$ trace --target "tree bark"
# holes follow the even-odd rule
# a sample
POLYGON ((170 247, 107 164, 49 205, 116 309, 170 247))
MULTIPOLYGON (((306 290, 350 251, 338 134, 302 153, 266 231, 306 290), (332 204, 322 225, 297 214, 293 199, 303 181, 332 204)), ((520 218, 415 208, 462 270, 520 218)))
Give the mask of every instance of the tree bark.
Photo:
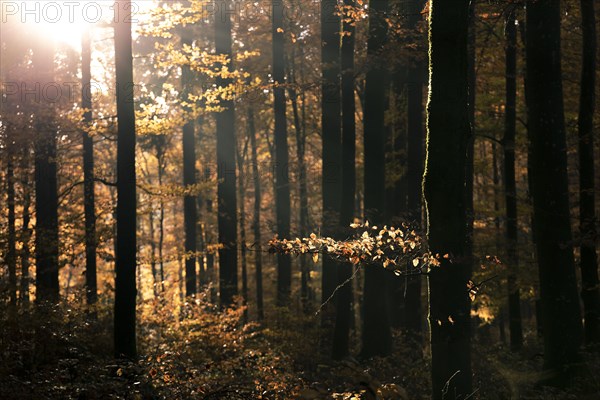
MULTIPOLYGON (((355 169, 356 153, 355 145, 356 137, 354 83, 354 66, 355 28, 352 23, 344 22, 341 52, 342 92, 342 196, 340 218, 341 229, 347 229, 354 219, 354 200, 356 188, 356 173, 355 169)), ((337 292, 336 303, 336 315, 332 353, 334 359, 341 359, 349 354, 349 339, 352 317, 353 290, 351 281, 353 265, 347 262, 342 262, 337 269, 337 283, 339 288, 337 292)), ((355 6, 355 0, 345 0, 344 5, 349 6, 355 6)))
MULTIPOLYGON (((383 223, 385 198, 385 129, 384 124, 386 97, 387 72, 383 66, 382 51, 387 39, 388 32, 386 19, 389 5, 387 0, 372 0, 369 5, 369 24, 368 55, 372 63, 367 72, 365 86, 364 129, 364 179, 365 195, 364 199, 365 215, 373 225, 383 223)), ((364 310, 362 340, 362 357, 383 356, 390 354, 392 346, 390 324, 388 312, 387 286, 389 277, 388 272, 379 265, 367 265, 365 269, 364 296, 364 310)))
POLYGON ((517 33, 516 6, 511 6, 506 15, 505 28, 505 51, 506 65, 505 76, 506 82, 505 129, 503 141, 504 159, 504 181, 506 212, 506 229, 505 233, 507 262, 509 270, 508 279, 508 304, 510 339, 510 346, 513 351, 518 350, 522 347, 523 339, 521 316, 520 295, 517 277, 518 265, 518 237, 515 162, 516 112, 516 105, 517 93, 516 89, 517 67, 517 33))
MULTIPOLYGON (((272 66, 274 85, 274 107, 275 129, 274 136, 275 158, 275 192, 277 231, 278 237, 282 239, 289 238, 290 234, 290 187, 288 170, 289 166, 286 115, 285 83, 284 38, 283 22, 284 18, 284 9, 283 0, 272 0, 272 34, 273 62, 272 66)), ((289 254, 277 254, 278 273, 277 282, 277 302, 279 306, 285 306, 289 304, 291 289, 291 259, 289 254)))
MULTIPOLYGON (((195 195, 189 194, 184 197, 184 220, 185 242, 185 250, 186 296, 192 296, 196 294, 196 263, 197 259, 196 254, 197 248, 196 244, 197 234, 196 229, 197 225, 197 212, 195 195)), ((190 119, 183 127, 183 183, 186 188, 196 184, 196 173, 195 128, 194 121, 190 119)), ((190 93, 192 76, 189 65, 182 66, 182 75, 181 77, 184 96, 183 101, 189 101, 186 94, 190 93)), ((188 32, 182 33, 182 44, 191 46, 192 42, 188 32)))
POLYGON ((236 155, 239 181, 238 186, 239 211, 240 239, 241 274, 242 280, 242 301, 245 308, 243 314, 244 321, 248 322, 248 312, 247 308, 248 300, 247 258, 246 257, 247 250, 246 239, 246 221, 245 198, 245 176, 244 165, 246 160, 247 150, 247 141, 242 150, 240 150, 239 146, 236 142, 236 155))
POLYGON ((17 283, 16 268, 17 264, 16 243, 16 229, 15 198, 14 152, 15 144, 14 146, 12 135, 9 132, 6 145, 7 155, 7 170, 6 174, 7 196, 8 219, 7 221, 8 227, 6 259, 9 275, 9 316, 16 316, 17 296, 17 283))
POLYGON ((256 293, 257 313, 258 319, 261 320, 264 318, 263 291, 262 264, 262 254, 260 222, 261 208, 261 186, 258 163, 256 136, 256 131, 254 121, 254 112, 251 104, 248 109, 248 113, 247 117, 248 123, 248 132, 250 139, 252 163, 252 170, 254 186, 254 211, 252 228, 254 236, 254 244, 256 249, 255 254, 256 293))
MULTIPOLYGON (((86 296, 88 305, 92 305, 96 303, 97 299, 97 270, 96 250, 97 246, 96 231, 95 197, 94 188, 94 148, 93 139, 85 129, 83 135, 84 203, 86 269, 85 273, 86 283, 86 296)), ((91 127, 92 119, 91 76, 91 43, 90 30, 87 28, 83 35, 82 40, 82 107, 85 111, 83 116, 85 127, 91 127)))
POLYGON ((423 184, 426 203, 429 247, 433 254, 448 255, 448 258, 441 258, 439 267, 433 267, 428 277, 430 298, 429 322, 431 331, 432 379, 433 399, 462 399, 470 394, 472 385, 470 351, 470 301, 467 288, 471 273, 470 264, 465 258, 467 247, 467 228, 466 203, 468 195, 465 191, 467 167, 467 148, 471 139, 469 110, 468 54, 469 0, 452 1, 433 0, 430 4, 429 27, 429 61, 430 79, 427 127, 427 157, 423 184))
MULTIPOLYGON (((223 246, 219 251, 220 298, 221 306, 226 307, 232 305, 234 296, 238 294, 237 255, 237 207, 236 190, 235 133, 234 129, 235 115, 233 99, 227 98, 222 100, 220 104, 225 110, 216 114, 218 183, 217 195, 218 199, 218 220, 219 242, 223 246)), ((216 5, 218 10, 215 15, 215 42, 217 55, 225 55, 229 60, 225 66, 228 70, 232 71, 232 37, 231 14, 234 9, 232 0, 218 0, 216 5)), ((217 80, 217 87, 226 88, 233 83, 231 78, 219 76, 217 80)))
POLYGON ((596 230, 594 152, 594 124, 596 72, 596 28, 594 0, 581 0, 580 4, 582 17, 583 51, 579 116, 578 122, 579 140, 579 172, 580 194, 580 227, 581 243, 580 252, 581 256, 580 265, 582 280, 582 290, 581 295, 584 307, 584 327, 585 339, 587 343, 600 342, 600 282, 598 276, 598 268, 596 246, 597 234, 596 230))
MULTIPOLYGON (((40 102, 37 108, 36 123, 35 160, 36 224, 35 247, 36 269, 36 302, 40 304, 48 302, 57 303, 59 299, 59 276, 58 211, 58 199, 57 164, 56 160, 57 150, 57 143, 52 106, 47 98, 40 97, 40 102)), ((54 46, 47 43, 39 43, 34 47, 33 62, 39 82, 43 85, 53 82, 54 77, 54 46)))
MULTIPOLYGON (((321 107, 323 168, 322 173, 323 214, 322 235, 327 236, 335 236, 339 229, 339 212, 341 204, 341 118, 340 43, 341 18, 337 14, 337 0, 321 0, 321 45, 322 96, 321 107)), ((323 260, 322 285, 322 303, 326 302, 333 294, 336 284, 336 275, 337 262, 330 257, 325 256, 323 260)), ((323 322, 328 324, 333 314, 333 305, 327 304, 323 314, 323 322)))
MULTIPOLYGON (((407 133, 408 137, 407 146, 407 182, 408 186, 407 197, 407 207, 409 218, 416 226, 420 227, 422 223, 422 183, 424 160, 424 153, 423 144, 424 140, 423 123, 423 87, 425 66, 420 60, 413 61, 408 69, 407 80, 407 133)), ((420 275, 413 275, 406 278, 405 315, 405 327, 415 340, 421 341, 423 319, 421 301, 421 294, 422 280, 420 275)), ((421 19, 420 12, 424 4, 422 0, 412 0, 408 6, 408 20, 410 29, 416 29, 417 24, 421 19)))
POLYGON ((578 300, 569 211, 566 146, 560 54, 560 0, 539 0, 527 2, 526 24, 527 80, 527 100, 529 137, 531 149, 532 184, 537 254, 539 265, 542 323, 544 331, 544 354, 545 368, 550 371, 549 382, 559 384, 559 380, 567 379, 569 370, 578 359, 578 352, 582 337, 581 313, 578 300))
POLYGON ((136 182, 135 159, 136 137, 133 86, 134 88, 133 73, 132 40, 131 22, 129 17, 132 9, 130 1, 118 1, 115 5, 115 58, 117 97, 118 136, 117 153, 117 205, 116 210, 117 218, 115 300, 114 327, 114 335, 115 357, 135 358, 137 353, 136 342, 136 231, 136 182))

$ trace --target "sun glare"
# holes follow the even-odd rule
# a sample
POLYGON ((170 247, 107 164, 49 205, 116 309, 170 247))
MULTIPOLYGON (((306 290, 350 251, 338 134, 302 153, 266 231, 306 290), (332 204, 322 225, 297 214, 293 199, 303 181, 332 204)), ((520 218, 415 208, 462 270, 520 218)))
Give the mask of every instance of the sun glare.
POLYGON ((82 35, 86 29, 92 30, 109 28, 112 22, 116 20, 128 20, 135 24, 144 18, 145 12, 153 6, 154 1, 148 0, 132 1, 130 10, 119 10, 115 1, 102 0, 58 1, 32 1, 16 2, 0 0, 0 7, 2 22, 10 21, 26 25, 28 30, 34 31, 39 37, 68 45, 75 49, 80 49, 82 35))

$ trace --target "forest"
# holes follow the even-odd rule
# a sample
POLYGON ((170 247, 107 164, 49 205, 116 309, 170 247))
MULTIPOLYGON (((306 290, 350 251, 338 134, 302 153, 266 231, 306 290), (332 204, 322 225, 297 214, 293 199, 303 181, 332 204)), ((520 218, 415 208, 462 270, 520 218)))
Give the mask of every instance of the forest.
POLYGON ((598 271, 598 218, 600 175, 600 114, 596 106, 599 4, 594 0, 82 0, 70 1, 0 0, 0 399, 207 399, 467 400, 472 399, 600 399, 600 283, 598 271))

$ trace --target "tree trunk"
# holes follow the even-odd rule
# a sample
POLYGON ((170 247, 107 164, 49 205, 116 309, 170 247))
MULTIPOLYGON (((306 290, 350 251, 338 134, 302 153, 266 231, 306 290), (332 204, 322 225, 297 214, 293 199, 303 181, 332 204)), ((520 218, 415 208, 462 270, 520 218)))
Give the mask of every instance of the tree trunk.
POLYGON ((544 352, 545 368, 550 371, 549 381, 559 384, 559 380, 568 378, 568 370, 578 358, 578 352, 582 337, 581 314, 578 300, 569 211, 566 146, 560 54, 560 0, 555 0, 528 1, 526 15, 527 89, 528 123, 532 162, 532 192, 536 230, 536 243, 539 266, 541 302, 542 308, 542 324, 544 328, 544 352))
MULTIPOLYGON (((382 50, 387 40, 387 24, 386 20, 388 8, 388 0, 372 0, 369 6, 369 27, 368 52, 369 58, 372 63, 366 75, 364 117, 364 161, 365 213, 367 218, 373 225, 383 223, 385 196, 385 134, 384 119, 386 96, 387 73, 384 67, 382 50)), ((362 356, 367 357, 388 355, 392 349, 390 324, 388 312, 388 300, 386 294, 388 271, 384 270, 381 265, 367 265, 365 269, 363 322, 362 341, 362 356)))
MULTIPOLYGON (((83 136, 84 203, 85 224, 86 272, 85 270, 86 283, 86 296, 88 305, 92 305, 96 303, 97 299, 97 291, 96 250, 97 246, 96 231, 95 197, 94 188, 94 148, 93 139, 84 129, 83 136)), ((91 127, 92 121, 91 72, 91 45, 90 30, 87 28, 83 35, 82 40, 82 107, 84 110, 84 123, 86 127, 91 127)))
POLYGON ((16 233, 15 196, 14 156, 14 150, 15 146, 13 142, 12 134, 9 134, 6 145, 7 155, 7 164, 6 181, 7 189, 8 227, 6 259, 9 275, 9 315, 12 317, 16 315, 17 297, 17 285, 16 266, 17 262, 16 245, 16 233))
POLYGON ((263 290, 262 265, 262 254, 260 222, 261 206, 261 185, 258 164, 256 136, 256 132, 254 122, 254 114, 253 107, 251 104, 248 109, 248 132, 250 139, 252 163, 252 170, 254 186, 254 211, 252 227, 254 236, 255 256, 256 290, 257 315, 259 320, 264 319, 263 290))
MULTIPOLYGON (((235 118, 234 102, 230 99, 220 101, 224 111, 216 113, 217 147, 218 182, 218 219, 219 241, 223 246, 219 251, 220 290, 221 306, 226 307, 233 304, 233 297, 238 294, 237 257, 237 210, 236 187, 235 138, 234 124, 235 118)), ((234 9, 233 2, 229 0, 221 0, 216 3, 218 11, 215 15, 215 32, 216 54, 228 56, 229 61, 225 66, 230 72, 232 69, 232 49, 231 14, 234 9)), ((219 76, 216 83, 219 88, 225 88, 232 84, 232 79, 219 76)))
MULTIPOLYGON (((57 303, 59 299, 59 270, 58 259, 59 255, 58 232, 58 199, 57 164, 56 160, 57 150, 57 143, 52 106, 45 97, 38 105, 36 119, 35 164, 36 220, 35 250, 36 264, 36 300, 39 304, 47 302, 57 303)), ((45 43, 36 45, 33 56, 33 61, 37 76, 42 85, 47 84, 53 81, 54 67, 54 46, 45 43)))
MULTIPOLYGON (((356 155, 355 142, 356 138, 354 84, 354 62, 355 28, 353 24, 345 22, 343 26, 344 35, 342 39, 341 58, 342 81, 341 85, 342 95, 342 197, 340 217, 340 224, 343 229, 347 229, 354 219, 354 200, 356 188, 356 178, 355 165, 356 155)), ((349 339, 352 317, 353 290, 351 281, 353 264, 344 262, 339 265, 337 272, 337 283, 339 287, 336 299, 336 317, 334 331, 332 355, 334 359, 341 359, 349 354, 349 339)), ((355 0, 345 0, 344 4, 351 7, 355 5, 355 0)))
POLYGON ((433 399, 461 399, 471 394, 472 385, 470 351, 470 302, 467 287, 471 274, 467 251, 467 220, 465 204, 469 195, 465 191, 467 164, 467 148, 471 139, 469 110, 468 53, 469 1, 465 0, 449 2, 440 0, 433 0, 430 4, 429 27, 429 60, 430 80, 427 127, 427 152, 424 182, 424 191, 427 211, 429 248, 432 253, 449 256, 440 260, 441 266, 433 268, 429 275, 430 310, 429 317, 431 336, 433 399))
MULTIPOLYGON (((273 62, 272 66, 274 85, 274 107, 275 129, 274 135, 275 157, 275 191, 277 234, 280 239, 290 238, 290 188, 288 172, 289 163, 286 118, 286 110, 284 66, 284 32, 283 28, 284 12, 283 0, 272 0, 272 34, 273 62)), ((288 305, 291 291, 291 259, 289 254, 277 254, 278 273, 277 282, 277 305, 282 306, 288 305)))
MULTIPOLYGON (((424 161, 423 141, 424 137, 423 126, 423 99, 424 65, 419 61, 413 61, 408 69, 407 86, 407 133, 408 137, 407 148, 407 182, 408 186, 407 197, 407 207, 409 218, 416 226, 420 227, 422 223, 422 181, 424 161)), ((413 275, 406 278, 405 313, 405 327, 415 340, 421 341, 423 314, 422 316, 421 295, 422 280, 420 275, 413 275)), ((409 3, 408 14, 409 29, 414 29, 421 18, 420 12, 423 6, 423 0, 414 0, 409 3)))
MULTIPOLYGON (((197 225, 197 212, 195 195, 189 194, 184 197, 184 215, 185 249, 186 296, 192 296, 196 294, 196 254, 197 248, 196 244, 197 234, 196 229, 197 225)), ((186 188, 196 184, 196 173, 195 128, 193 120, 189 120, 183 127, 183 183, 186 188)), ((182 70, 181 83, 184 96, 183 101, 189 101, 187 95, 191 89, 191 73, 189 65, 183 65, 182 70)), ((182 33, 182 45, 191 46, 192 42, 188 32, 182 33)))
MULTIPOLYGON (((323 214, 322 235, 334 237, 339 229, 339 212, 341 204, 341 125, 340 40, 341 20, 337 12, 337 0, 321 0, 321 54, 322 62, 321 66, 322 78, 321 120, 322 124, 322 155, 323 161, 322 174, 323 214)), ((322 285, 322 303, 327 302, 334 292, 336 285, 336 275, 337 262, 330 257, 325 256, 323 260, 322 285)), ((327 304, 322 314, 324 323, 329 324, 333 315, 333 308, 332 304, 327 304)))
POLYGON ((117 97, 118 136, 117 153, 117 204, 116 211, 117 215, 116 262, 114 330, 115 357, 135 358, 137 353, 136 344, 136 201, 136 182, 135 159, 136 137, 133 86, 134 88, 133 73, 132 42, 131 22, 128 16, 131 10, 131 1, 118 1, 115 5, 115 58, 117 97))
POLYGON ((246 160, 247 148, 247 140, 241 152, 239 146, 236 142, 236 155, 239 181, 238 186, 239 212, 240 236, 240 250, 241 264, 242 286, 242 299, 244 308, 243 317, 246 323, 248 320, 248 313, 247 309, 248 299, 247 259, 246 256, 247 249, 246 240, 246 222, 245 199, 245 176, 244 165, 246 160))
POLYGON ((504 177, 506 212, 506 246, 507 264, 509 269, 508 282, 508 306, 510 337, 510 346, 513 351, 518 350, 522 347, 523 339, 521 317, 520 296, 517 278, 518 264, 518 239, 515 161, 516 113, 516 105, 517 93, 516 89, 517 67, 517 47, 516 7, 512 6, 507 12, 505 30, 506 84, 505 129, 503 141, 504 157, 504 177))
POLYGON ((598 276, 598 269, 596 249, 595 245, 597 238, 596 228, 595 201, 594 144, 594 127, 596 68, 596 29, 594 0, 581 0, 581 6, 583 41, 583 52, 579 117, 578 121, 579 141, 580 219, 581 249, 580 247, 581 259, 580 264, 582 279, 582 290, 581 295, 584 307, 584 325, 585 339, 587 343, 594 343, 600 341, 600 284, 598 276))
MULTIPOLYGON (((306 237, 308 233, 308 226, 309 222, 308 213, 308 194, 306 164, 305 156, 306 140, 306 133, 304 128, 306 123, 304 112, 301 119, 298 103, 298 94, 296 90, 295 67, 295 53, 293 47, 292 52, 292 64, 289 69, 290 73, 290 83, 289 94, 292 107, 295 131, 296 145, 296 156, 298 164, 299 204, 299 233, 300 237, 306 237)), ((301 299, 304 311, 308 313, 309 307, 309 299, 310 295, 309 291, 310 271, 306 255, 299 255, 301 275, 301 299)), ((305 108, 304 99, 302 99, 302 112, 305 108)))
MULTIPOLYGON (((21 258, 21 271, 20 292, 21 306, 26 309, 30 304, 29 286, 30 246, 30 242, 32 231, 29 227, 31 218, 30 211, 31 202, 30 183, 28 179, 23 179, 22 183, 23 189, 23 198, 22 225, 20 239, 23 244, 20 256, 21 258)), ((24 153, 23 170, 25 175, 26 160, 28 160, 29 148, 24 153)))

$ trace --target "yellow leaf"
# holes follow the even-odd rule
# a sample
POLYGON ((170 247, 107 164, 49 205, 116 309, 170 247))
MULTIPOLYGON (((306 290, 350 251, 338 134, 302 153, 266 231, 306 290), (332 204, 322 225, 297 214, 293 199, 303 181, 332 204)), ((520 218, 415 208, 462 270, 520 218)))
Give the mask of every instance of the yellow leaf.
POLYGON ((318 253, 314 253, 312 257, 313 261, 314 262, 316 263, 318 261, 319 257, 318 253))

